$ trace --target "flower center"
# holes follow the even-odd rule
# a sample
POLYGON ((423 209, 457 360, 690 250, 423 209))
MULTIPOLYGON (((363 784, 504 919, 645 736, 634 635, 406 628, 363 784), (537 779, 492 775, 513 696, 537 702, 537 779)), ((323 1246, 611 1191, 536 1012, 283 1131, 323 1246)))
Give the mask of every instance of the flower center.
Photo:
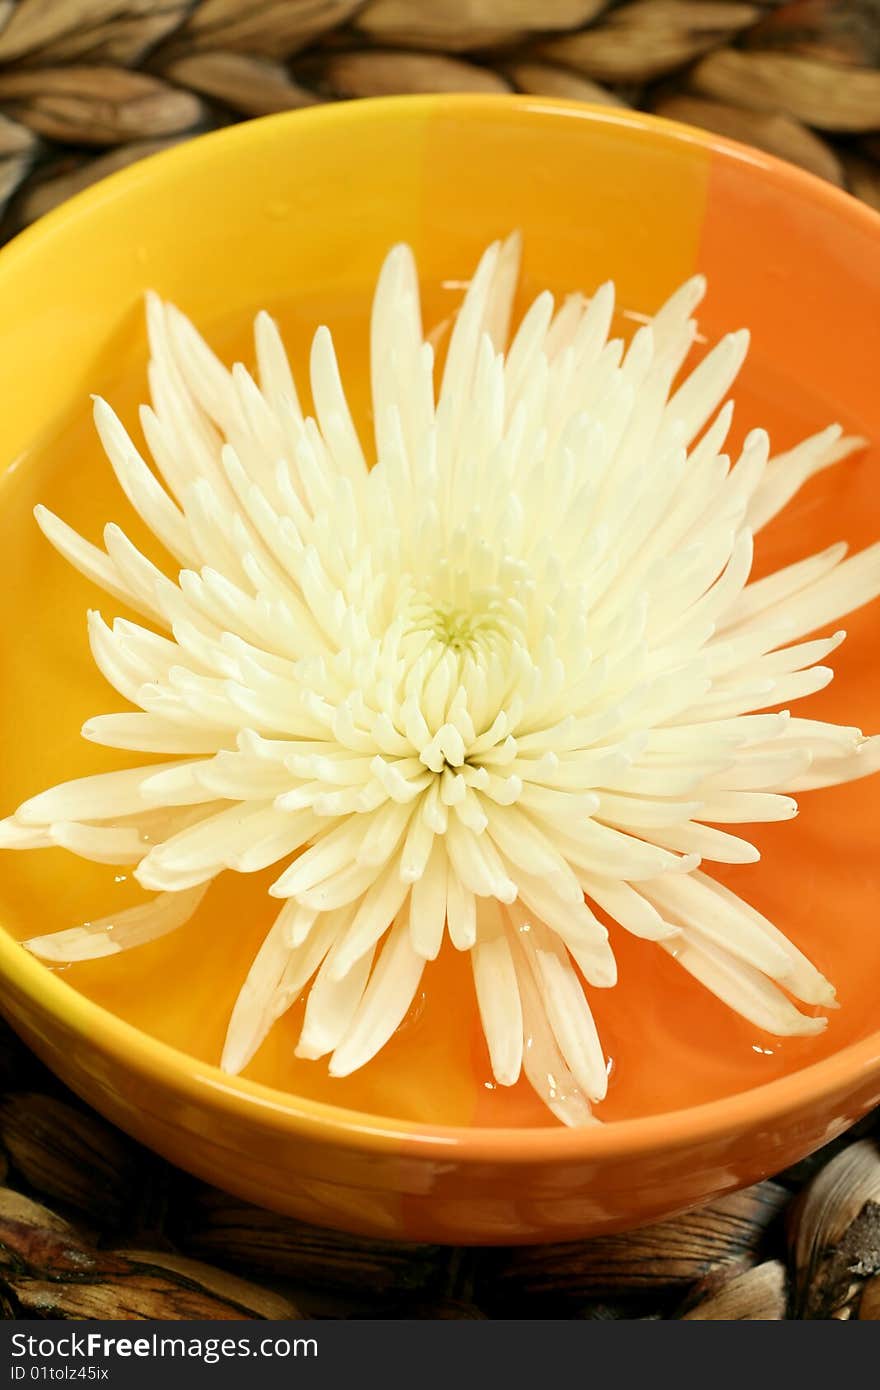
POLYGON ((435 607, 431 626, 435 639, 445 646, 457 652, 472 649, 479 641, 481 635, 486 635, 495 628, 489 613, 468 611, 451 605, 435 607))
POLYGON ((411 634, 427 639, 462 659, 481 660, 498 651, 519 635, 505 596, 494 590, 485 590, 443 599, 434 594, 424 594, 412 603, 409 611, 407 629, 411 634))

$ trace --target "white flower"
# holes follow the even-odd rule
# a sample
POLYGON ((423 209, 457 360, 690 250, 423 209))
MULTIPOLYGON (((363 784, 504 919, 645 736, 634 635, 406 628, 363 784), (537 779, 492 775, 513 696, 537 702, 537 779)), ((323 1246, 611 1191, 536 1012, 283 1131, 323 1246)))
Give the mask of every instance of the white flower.
POLYGON ((520 253, 518 237, 485 252, 457 315, 435 405, 432 347, 423 340, 414 257, 401 245, 388 255, 376 289, 370 334, 376 464, 370 469, 347 406, 328 329, 317 330, 310 359, 314 419, 304 416, 274 323, 262 313, 255 326, 259 386, 241 364, 229 373, 175 308, 148 300, 151 406, 140 417, 156 471, 145 463, 107 403, 95 402, 96 427, 126 497, 169 552, 169 578, 111 524, 100 551, 40 507, 39 525, 66 558, 142 621, 88 614, 91 648, 99 669, 133 710, 87 721, 86 739, 169 759, 60 785, 29 800, 0 827, 0 845, 25 848, 56 844, 98 862, 129 864, 155 899, 131 911, 27 943, 44 960, 83 960, 129 948, 180 927, 224 868, 244 873, 280 863, 271 893, 284 903, 237 998, 222 1060, 229 1072, 245 1067, 276 1019, 309 989, 298 1052, 345 1076, 374 1057, 402 1021, 445 934, 469 956, 492 1069, 499 1084, 513 1084, 522 1070, 561 1121, 583 1124, 606 1091, 606 1063, 583 988, 615 984, 615 957, 595 908, 665 952, 751 1023, 777 1034, 814 1033, 826 1022, 792 1003, 832 1007, 833 987, 769 921, 697 868, 701 860, 748 864, 758 857, 751 844, 717 825, 788 819, 797 811, 790 794, 858 777, 880 766, 880 743, 850 729, 760 710, 790 704, 831 680, 825 659, 844 633, 801 641, 880 592, 880 545, 845 560, 841 544, 749 585, 753 536, 812 474, 858 446, 834 426, 769 463, 767 434, 753 431, 732 468, 722 452, 733 412, 723 401, 748 350, 745 332, 724 337, 680 385, 673 384, 693 342, 703 279, 689 280, 627 347, 608 340, 614 288, 567 299, 557 312, 547 292, 534 301, 505 352, 520 253))

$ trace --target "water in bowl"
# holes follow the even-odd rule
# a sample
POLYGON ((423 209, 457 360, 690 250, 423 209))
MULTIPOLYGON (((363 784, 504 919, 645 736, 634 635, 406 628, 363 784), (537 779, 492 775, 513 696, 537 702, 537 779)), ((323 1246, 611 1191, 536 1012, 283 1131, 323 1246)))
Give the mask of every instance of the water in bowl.
MULTIPOLYGON (((880 790, 872 781, 806 795, 795 823, 755 828, 761 864, 712 871, 772 918, 837 985, 841 1006, 820 1038, 779 1040, 763 1034, 712 998, 658 949, 611 927, 621 975, 616 990, 589 992, 612 1073, 602 1118, 611 1120, 681 1108, 748 1089, 808 1065, 873 1031, 875 983, 880 976, 880 934, 863 916, 865 900, 880 901, 880 874, 872 841, 880 790)), ((52 422, 43 439, 0 480, 0 580, 7 612, 0 628, 0 815, 54 782, 147 759, 96 748, 78 737, 84 719, 121 703, 93 668, 85 632, 85 609, 97 605, 109 620, 119 609, 56 556, 31 519, 32 506, 41 500, 96 542, 106 520, 118 520, 148 553, 160 558, 120 492, 94 435, 86 398, 65 419, 52 422)), ((466 959, 447 946, 423 976, 421 993, 398 1033, 375 1060, 350 1078, 331 1079, 324 1065, 293 1056, 303 1005, 278 1023, 245 1075, 283 1090, 383 1116, 452 1125, 539 1126, 556 1123, 525 1082, 508 1089, 493 1084, 466 959)), ((124 955, 61 968, 70 986, 156 1038, 210 1063, 218 1060, 227 1020, 240 983, 278 905, 265 894, 274 873, 246 877, 227 874, 213 886, 192 923, 168 937, 124 955)), ((52 851, 4 855, 0 864, 0 921, 19 940, 103 915, 144 896, 129 874, 52 851)), ((868 454, 819 476, 759 541, 757 574, 844 538, 856 549, 880 535, 880 509, 873 480, 878 457, 868 454)), ((331 324, 353 412, 366 441, 370 429, 366 354, 368 301, 366 296, 341 302, 314 295, 267 305, 280 321, 301 387, 306 383, 310 333, 319 321, 331 324)), ((735 393, 739 438, 751 425, 764 424, 778 450, 835 418, 835 408, 762 360, 758 341, 735 393)), ((877 730, 880 665, 876 604, 848 619, 849 640, 835 656, 836 681, 798 712, 877 730)), ((111 369, 101 365, 91 388, 105 394, 131 429, 146 389, 142 321, 132 313, 111 369)), ((208 336, 226 358, 250 361, 249 322, 225 322, 208 336)), ((451 282, 428 290, 425 321, 438 323, 452 311, 460 290, 451 282)), ((739 325, 710 323, 711 334, 739 325)), ((623 332, 640 316, 622 315, 623 332)))

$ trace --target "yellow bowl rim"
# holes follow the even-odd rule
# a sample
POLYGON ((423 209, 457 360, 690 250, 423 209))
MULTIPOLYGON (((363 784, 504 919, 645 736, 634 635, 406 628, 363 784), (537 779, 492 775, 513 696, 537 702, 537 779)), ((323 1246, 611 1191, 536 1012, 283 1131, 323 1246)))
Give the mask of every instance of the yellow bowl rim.
MULTIPOLYGON (((501 1128, 429 1125, 361 1112, 289 1094, 243 1077, 230 1076, 145 1033, 84 996, 44 966, 0 926, 0 980, 7 979, 39 1010, 45 1009, 115 1061, 196 1104, 207 1104, 231 1114, 251 1111, 292 1134, 347 1149, 399 1155, 402 1149, 437 1160, 508 1165, 602 1161, 702 1144, 777 1120, 809 1100, 818 1104, 842 1089, 852 1092, 876 1080, 880 1099, 880 1030, 794 1073, 721 1099, 681 1109, 574 1130, 562 1126, 501 1128)), ((386 121, 425 117, 442 108, 480 119, 497 112, 576 119, 642 132, 665 144, 692 144, 726 160, 755 167, 769 181, 862 225, 880 241, 880 215, 852 196, 809 173, 761 151, 693 127, 629 109, 513 94, 447 94, 385 97, 333 103, 266 116, 192 138, 111 174, 53 209, 0 249, 0 293, 21 266, 63 227, 98 212, 103 205, 152 180, 158 172, 183 171, 201 158, 208 146, 232 148, 259 140, 261 131, 287 124, 386 121)))

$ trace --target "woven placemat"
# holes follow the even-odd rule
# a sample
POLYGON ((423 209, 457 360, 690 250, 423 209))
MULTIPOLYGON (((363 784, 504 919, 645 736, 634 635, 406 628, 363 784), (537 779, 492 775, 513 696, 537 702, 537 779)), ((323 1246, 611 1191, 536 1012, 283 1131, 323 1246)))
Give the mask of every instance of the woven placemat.
MULTIPOLYGON (((416 0, 0 0, 0 240, 102 176, 191 135, 247 117, 338 99, 406 92, 507 90, 633 105, 705 127, 779 155, 880 206, 880 0, 801 0, 785 5, 716 0, 416 0)), ((135 1318, 342 1316, 460 1318, 880 1318, 880 1149, 876 1116, 796 1170, 639 1233, 562 1246, 467 1251, 348 1238, 267 1214, 195 1182, 139 1147, 80 1105, 5 1030, 0 1036, 0 1139, 8 1166, 0 1193, 0 1305, 4 1317, 135 1318)))
POLYGON ((3 1318, 134 1319, 340 1317, 462 1319, 880 1319, 880 1111, 841 1139, 778 1177, 635 1233, 564 1244, 504 1249, 459 1249, 348 1237, 265 1212, 192 1179, 139 1146, 87 1109, 47 1073, 11 1032, 0 1025, 0 1306, 3 1318))
POLYGON ((880 0, 645 0, 269 0, 0 0, 0 238, 7 237, 79 189, 138 158, 199 132, 247 117, 337 99, 397 93, 450 91, 521 92, 638 106, 736 138, 790 160, 880 206, 880 0))

